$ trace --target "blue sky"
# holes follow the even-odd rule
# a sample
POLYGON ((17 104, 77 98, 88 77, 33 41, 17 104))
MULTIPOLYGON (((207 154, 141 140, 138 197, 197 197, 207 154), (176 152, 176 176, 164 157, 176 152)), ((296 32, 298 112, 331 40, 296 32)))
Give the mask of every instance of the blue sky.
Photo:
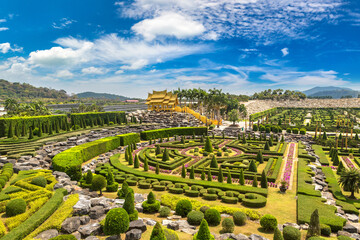
POLYGON ((142 0, 124 1, 102 0, 37 0, 31 1, 21 0, 2 0, 0 11, 0 78, 15 82, 25 82, 38 86, 43 86, 65 90, 69 93, 77 93, 85 91, 104 92, 134 97, 144 97, 151 90, 200 87, 205 89, 212 88, 221 88, 226 92, 238 94, 249 94, 263 89, 276 88, 303 90, 316 86, 341 86, 360 89, 360 2, 355 0, 192 0, 142 0))

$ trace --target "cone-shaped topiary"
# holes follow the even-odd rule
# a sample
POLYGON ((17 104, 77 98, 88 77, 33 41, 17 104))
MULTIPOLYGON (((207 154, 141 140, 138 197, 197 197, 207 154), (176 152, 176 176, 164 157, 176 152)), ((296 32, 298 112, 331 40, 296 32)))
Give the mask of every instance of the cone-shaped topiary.
POLYGON ((135 209, 134 200, 134 195, 133 191, 128 191, 127 196, 126 194, 125 201, 123 207, 129 215, 130 222, 138 219, 138 213, 135 209))
POLYGON ((337 172, 335 172, 339 175, 341 175, 341 173, 344 169, 344 168, 342 160, 339 164, 338 169, 337 167, 337 172))
POLYGON ((164 232, 161 226, 157 221, 152 231, 150 238, 150 240, 167 240, 165 236, 164 232))
POLYGON ((270 147, 268 141, 265 143, 264 149, 265 151, 269 151, 270 149, 270 147))
POLYGON ((272 136, 269 140, 269 142, 268 142, 270 147, 273 146, 273 139, 272 136))
POLYGON ((93 177, 93 175, 90 169, 87 171, 86 178, 86 184, 91 184, 93 177))
POLYGON ((156 155, 161 154, 161 150, 159 145, 156 145, 156 149, 155 153, 156 155))
POLYGON ((325 130, 323 133, 323 140, 327 140, 327 135, 325 130))
POLYGON ((261 188, 268 188, 268 182, 267 177, 264 170, 262 171, 261 180, 261 188))
POLYGON ((205 180, 206 176, 204 170, 202 170, 201 175, 201 180, 205 180))
POLYGON ((211 235, 207 221, 204 218, 200 224, 199 231, 194 235, 193 240, 214 240, 214 237, 211 235))
POLYGON ((339 164, 339 159, 337 150, 336 149, 333 155, 332 160, 334 166, 338 166, 339 164))
POLYGON ((207 181, 212 181, 212 176, 210 168, 208 171, 207 177, 207 181))
POLYGON ((314 236, 319 236, 321 235, 320 222, 319 218, 318 209, 315 209, 311 216, 311 217, 307 234, 307 238, 314 236))
POLYGON ((257 173, 257 168, 256 164, 254 160, 251 160, 249 167, 249 171, 252 172, 253 172, 257 173))
POLYGON ((357 132, 354 139, 356 140, 359 140, 359 137, 357 132))
POLYGON ((105 220, 104 227, 103 227, 105 235, 120 235, 121 233, 125 233, 129 228, 129 222, 130 222, 128 213, 122 208, 112 208, 107 214, 105 220))
POLYGON ((192 165, 190 172, 190 179, 195 179, 195 175, 194 168, 192 165))
POLYGON ((148 171, 149 170, 148 161, 146 157, 145 156, 144 163, 144 171, 148 171))
POLYGON ((160 173, 159 165, 157 161, 156 166, 155 173, 158 174, 160 173))
POLYGON ((186 178, 186 172, 184 164, 183 163, 182 168, 181 174, 182 178, 186 178))
POLYGON ((232 177, 230 171, 230 169, 227 174, 227 182, 228 184, 232 184, 232 177))
POLYGON ((165 162, 170 160, 169 154, 167 148, 165 148, 163 153, 162 160, 163 161, 165 162))
POLYGON ((253 178, 253 182, 252 185, 253 187, 257 187, 258 185, 256 173, 253 178))
POLYGON ((239 183, 240 185, 244 185, 245 184, 244 173, 242 167, 240 170, 239 179, 239 183))
POLYGON ((28 139, 33 139, 33 131, 32 127, 29 127, 29 135, 28 139))
POLYGON ((138 155, 135 155, 134 164, 134 168, 139 168, 140 165, 138 155))
POLYGON ((217 170, 218 166, 218 163, 216 158, 215 155, 213 155, 210 165, 211 168, 216 168, 217 170))
POLYGON ((223 174, 221 166, 219 169, 218 176, 218 182, 221 182, 222 184, 223 180, 223 174))
POLYGON ((284 143, 284 136, 282 134, 281 139, 281 143, 284 143))
POLYGON ((153 192, 150 192, 147 197, 147 200, 142 203, 143 211, 146 213, 155 213, 159 211, 160 207, 160 202, 156 200, 155 195, 154 196, 153 192))
POLYGON ((213 148, 209 137, 208 138, 207 136, 205 145, 204 149, 205 151, 211 153, 209 152, 213 152, 213 148))
POLYGON ((256 161, 258 161, 259 163, 263 163, 264 162, 262 152, 260 151, 259 150, 257 154, 256 161))
POLYGON ((128 165, 133 165, 133 160, 131 152, 129 155, 128 153, 128 165))
POLYGON ((117 191, 119 192, 117 194, 120 199, 124 199, 126 196, 129 190, 129 186, 127 182, 125 181, 127 180, 125 180, 122 185, 121 189, 117 191))
POLYGON ((280 230, 276 227, 274 231, 274 235, 273 240, 284 240, 284 239, 280 230))
POLYGON ((114 176, 112 171, 110 167, 108 170, 108 171, 106 179, 107 179, 107 185, 112 185, 114 182, 114 176))
POLYGON ((245 134, 243 134, 242 140, 242 144, 246 144, 247 142, 245 136, 245 134))

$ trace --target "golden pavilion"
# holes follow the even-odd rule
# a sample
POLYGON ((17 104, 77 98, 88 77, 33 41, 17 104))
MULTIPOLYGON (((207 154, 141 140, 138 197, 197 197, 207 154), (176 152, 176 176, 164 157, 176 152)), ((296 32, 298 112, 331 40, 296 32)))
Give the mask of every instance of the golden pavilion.
POLYGON ((148 97, 146 103, 148 106, 148 110, 163 111, 174 111, 176 107, 179 103, 178 99, 177 94, 173 94, 172 92, 167 92, 167 90, 163 90, 165 91, 153 91, 153 93, 148 93, 148 97))

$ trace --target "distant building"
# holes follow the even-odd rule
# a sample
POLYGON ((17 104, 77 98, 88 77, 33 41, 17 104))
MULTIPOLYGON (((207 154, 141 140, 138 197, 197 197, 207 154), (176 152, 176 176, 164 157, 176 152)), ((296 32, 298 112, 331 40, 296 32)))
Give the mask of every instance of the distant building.
POLYGON ((176 106, 179 104, 177 94, 173 94, 172 92, 167 92, 167 90, 163 90, 165 91, 153 91, 153 93, 148 93, 148 98, 146 99, 146 103, 148 106, 148 110, 165 111, 174 111, 176 106))
POLYGON ((125 102, 130 103, 137 103, 140 101, 138 100, 134 100, 128 99, 130 100, 125 100, 125 102))

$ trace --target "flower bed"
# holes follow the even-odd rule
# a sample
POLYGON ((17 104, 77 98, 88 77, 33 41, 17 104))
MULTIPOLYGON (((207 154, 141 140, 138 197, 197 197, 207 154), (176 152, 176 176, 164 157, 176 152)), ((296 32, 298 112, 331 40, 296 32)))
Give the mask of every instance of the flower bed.
POLYGON ((287 184, 289 186, 291 178, 292 172, 293 163, 294 157, 295 147, 295 143, 291 143, 289 147, 289 151, 288 154, 285 168, 283 176, 283 182, 284 180, 287 184))

